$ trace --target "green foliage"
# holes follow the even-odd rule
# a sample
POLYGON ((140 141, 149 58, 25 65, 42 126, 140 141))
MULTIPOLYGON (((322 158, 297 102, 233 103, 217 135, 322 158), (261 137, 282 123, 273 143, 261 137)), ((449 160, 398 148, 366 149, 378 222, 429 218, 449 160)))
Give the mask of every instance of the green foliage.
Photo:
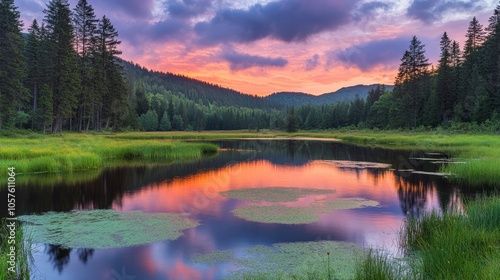
POLYGON ((170 119, 167 112, 165 111, 160 121, 159 131, 170 131, 172 129, 172 125, 171 124, 170 119))
POLYGON ((158 116, 156 112, 152 110, 150 110, 145 114, 141 115, 139 118, 139 122, 143 129, 147 131, 154 131, 158 130, 158 116))

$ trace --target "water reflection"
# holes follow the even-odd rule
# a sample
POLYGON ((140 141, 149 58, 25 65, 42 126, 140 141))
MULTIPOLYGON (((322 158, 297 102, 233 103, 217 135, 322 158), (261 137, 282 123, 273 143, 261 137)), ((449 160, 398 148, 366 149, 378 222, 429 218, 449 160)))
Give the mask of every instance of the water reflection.
MULTIPOLYGON (((411 159, 424 156, 423 151, 400 151, 358 147, 332 142, 295 141, 218 141, 217 144, 226 149, 216 157, 187 163, 164 165, 147 165, 136 163, 92 173, 86 176, 79 174, 81 180, 67 179, 53 179, 49 176, 31 176, 20 182, 17 191, 18 197, 22 199, 18 204, 19 214, 38 213, 50 211, 69 211, 75 209, 114 209, 122 211, 139 210, 146 212, 188 213, 191 217, 200 221, 201 225, 185 231, 184 236, 175 241, 161 242, 126 248, 105 250, 67 249, 52 245, 46 245, 46 250, 35 254, 35 264, 45 279, 111 279, 113 273, 120 272, 125 268, 127 273, 139 279, 218 279, 226 275, 232 268, 225 264, 208 265, 190 262, 193 255, 221 250, 245 248, 255 245, 270 245, 274 243, 323 240, 334 240, 354 242, 366 246, 393 248, 396 246, 395 238, 405 216, 417 217, 429 209, 445 210, 461 204, 460 192, 440 177, 377 169, 340 169, 322 160, 350 160, 389 163, 393 169, 411 169, 435 172, 437 165, 411 159), (341 198, 358 197, 379 201, 381 207, 338 211, 322 215, 318 222, 306 225, 265 224, 246 221, 234 216, 230 211, 249 203, 220 196, 219 192, 235 189, 268 187, 316 188, 337 190, 333 196, 341 198)), ((294 206, 307 205, 313 197, 294 202, 294 206)))

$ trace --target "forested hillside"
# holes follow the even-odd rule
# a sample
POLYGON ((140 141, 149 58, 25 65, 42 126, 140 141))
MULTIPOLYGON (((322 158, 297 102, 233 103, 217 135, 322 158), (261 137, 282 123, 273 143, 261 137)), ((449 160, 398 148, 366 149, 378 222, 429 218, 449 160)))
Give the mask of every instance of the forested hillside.
MULTIPOLYGON (((318 96, 299 92, 282 92, 274 93, 266 97, 265 99, 288 107, 295 106, 310 105, 319 106, 334 103, 349 102, 355 99, 357 95, 360 99, 366 99, 370 90, 383 85, 375 84, 373 85, 359 85, 342 88, 334 92, 322 94, 318 96)), ((395 87, 388 85, 384 85, 386 90, 391 90, 395 87)))
POLYGON ((40 23, 36 20, 29 24, 28 34, 23 37, 19 11, 12 0, 0 0, 0 129, 21 128, 44 132, 58 133, 64 131, 138 130, 159 131, 177 130, 282 129, 293 131, 300 129, 324 129, 351 126, 374 128, 423 128, 464 124, 470 127, 485 125, 491 127, 499 123, 500 99, 500 6, 494 11, 485 29, 474 17, 465 33, 467 40, 463 48, 444 32, 439 46, 441 53, 438 65, 432 67, 425 56, 426 48, 415 36, 402 56, 394 87, 380 85, 348 87, 336 92, 316 97, 298 93, 280 93, 264 98, 244 94, 212 84, 173 74, 152 71, 116 58, 121 54, 119 35, 108 18, 104 15, 98 17, 87 0, 81 0, 71 9, 68 0, 50 0, 44 12, 44 18, 40 23))

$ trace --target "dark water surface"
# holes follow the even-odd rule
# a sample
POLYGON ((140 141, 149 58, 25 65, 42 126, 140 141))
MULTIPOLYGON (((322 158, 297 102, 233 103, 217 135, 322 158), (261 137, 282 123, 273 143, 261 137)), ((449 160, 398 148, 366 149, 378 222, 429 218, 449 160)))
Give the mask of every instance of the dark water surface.
POLYGON ((19 215, 78 209, 114 209, 120 211, 140 210, 147 213, 189 213, 191 218, 200 221, 200 226, 185 231, 183 236, 174 241, 165 241, 125 248, 100 250, 84 249, 65 249, 51 244, 33 244, 34 279, 106 279, 221 279, 232 269, 227 263, 212 265, 190 262, 194 255, 229 249, 242 249, 257 245, 271 245, 275 243, 324 240, 346 241, 368 246, 397 251, 397 232, 406 216, 417 216, 429 209, 445 209, 461 204, 459 191, 439 176, 419 175, 396 171, 411 169, 436 172, 437 166, 431 163, 412 159, 430 156, 423 151, 402 151, 358 147, 334 142, 312 141, 284 141, 244 140, 214 142, 224 149, 216 156, 196 161, 163 166, 129 162, 124 166, 86 173, 18 177, 17 206, 19 215), (318 222, 305 225, 287 225, 250 222, 236 217, 230 212, 244 202, 220 196, 220 192, 235 189, 269 187, 315 188, 336 190, 335 196, 341 198, 364 198, 380 202, 381 207, 334 211, 323 215, 318 222), (367 170, 341 169, 320 160, 345 160, 390 163, 392 170, 367 170))

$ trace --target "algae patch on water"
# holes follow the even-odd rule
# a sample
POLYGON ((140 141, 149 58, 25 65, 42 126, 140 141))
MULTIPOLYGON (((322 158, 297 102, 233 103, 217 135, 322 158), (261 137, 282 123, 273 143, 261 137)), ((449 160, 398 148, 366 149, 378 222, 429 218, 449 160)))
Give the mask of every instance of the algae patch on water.
POLYGON ((22 216, 18 219, 24 222, 27 232, 31 233, 33 242, 60 245, 70 248, 85 248, 100 249, 125 247, 149 243, 164 240, 174 240, 182 236, 182 230, 197 226, 199 222, 189 219, 182 214, 156 213, 152 214, 139 211, 123 212, 112 210, 94 210, 90 211, 50 212, 40 215, 22 216))
POLYGON ((374 207, 379 205, 379 203, 375 201, 358 198, 343 198, 327 201, 315 202, 308 206, 304 207, 291 207, 279 204, 267 206, 255 205, 243 206, 232 211, 236 216, 244 219, 250 221, 265 223, 294 224, 306 224, 315 222, 320 219, 320 214, 324 214, 341 209, 353 209, 367 207, 374 207))
POLYGON ((362 256, 363 251, 358 245, 346 242, 326 241, 311 242, 280 243, 269 246, 258 245, 236 252, 229 250, 215 252, 195 257, 192 262, 211 264, 219 262, 223 262, 230 263, 239 269, 231 274, 228 279, 330 279, 353 279, 355 272, 356 260, 362 256))
POLYGON ((300 198, 312 195, 322 195, 331 194, 335 193, 335 190, 321 189, 303 188, 281 187, 268 187, 264 188, 253 188, 241 189, 226 191, 221 193, 221 195, 226 197, 252 202, 260 202, 264 201, 271 202, 291 202, 296 201, 300 198))
POLYGON ((387 169, 391 167, 391 164, 382 163, 374 162, 352 161, 344 160, 322 160, 324 161, 319 161, 319 162, 335 166, 342 169, 354 169, 358 170, 367 169, 387 169))

